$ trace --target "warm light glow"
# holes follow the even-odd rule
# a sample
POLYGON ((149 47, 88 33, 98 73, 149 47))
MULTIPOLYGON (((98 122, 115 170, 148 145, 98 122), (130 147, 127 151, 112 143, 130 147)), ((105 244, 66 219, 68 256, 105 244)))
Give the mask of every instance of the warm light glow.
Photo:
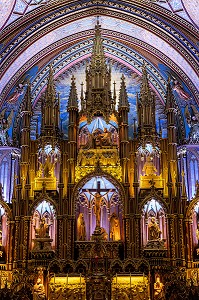
POLYGON ((143 283, 143 281, 146 285, 148 281, 147 282, 147 277, 142 275, 132 275, 132 274, 128 276, 118 276, 118 273, 117 276, 114 277, 112 281, 113 284, 116 284, 121 285, 119 284, 125 285, 129 285, 130 287, 130 281, 132 285, 135 285, 139 283, 143 283))
MULTIPOLYGON (((56 285, 60 285, 62 286, 66 284, 67 282, 69 286, 70 285, 77 285, 79 284, 80 286, 80 276, 72 277, 68 276, 68 278, 66 273, 66 275, 62 277, 57 277, 56 275, 54 279, 54 274, 50 279, 50 284, 54 284, 54 280, 55 278, 55 283, 56 285)), ((83 278, 81 275, 81 284, 84 284, 85 282, 84 276, 83 278)))

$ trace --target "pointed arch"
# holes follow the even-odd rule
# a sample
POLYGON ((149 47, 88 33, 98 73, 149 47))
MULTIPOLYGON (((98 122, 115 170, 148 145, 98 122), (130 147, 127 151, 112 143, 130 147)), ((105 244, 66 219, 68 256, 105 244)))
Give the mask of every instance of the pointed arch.
POLYGON ((31 216, 34 210, 41 202, 45 200, 47 202, 48 202, 54 207, 56 215, 58 215, 58 207, 56 202, 50 197, 49 197, 47 193, 41 193, 38 198, 35 199, 35 200, 30 207, 29 211, 29 215, 31 216))
POLYGON ((196 197, 190 201, 189 205, 188 206, 186 212, 186 218, 188 218, 188 219, 192 217, 192 213, 194 208, 199 202, 199 196, 196 197))
POLYGON ((126 198, 125 191, 123 186, 119 181, 109 174, 105 172, 104 172, 99 168, 100 169, 96 168, 97 169, 93 172, 83 177, 75 186, 73 190, 73 196, 72 194, 73 204, 73 213, 75 212, 76 208, 76 203, 75 199, 77 199, 78 195, 78 190, 83 187, 86 183, 94 177, 104 177, 112 183, 118 189, 121 199, 122 204, 124 205, 125 203, 126 198))
POLYGON ((10 208, 7 203, 0 199, 0 204, 5 210, 5 212, 8 218, 8 220, 12 220, 13 218, 12 210, 10 208))

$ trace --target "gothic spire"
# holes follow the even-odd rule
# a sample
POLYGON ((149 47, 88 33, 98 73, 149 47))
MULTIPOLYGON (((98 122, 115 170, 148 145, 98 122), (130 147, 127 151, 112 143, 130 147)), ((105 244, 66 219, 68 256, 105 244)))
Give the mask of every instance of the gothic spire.
POLYGON ((174 108, 174 97, 172 91, 170 80, 170 76, 168 79, 167 85, 166 98, 166 110, 174 108))
POLYGON ((150 96, 148 95, 152 93, 151 92, 149 86, 148 78, 146 69, 146 65, 144 64, 143 63, 142 72, 142 81, 141 85, 140 94, 142 98, 150 96))
POLYGON ((56 99, 56 94, 54 82, 53 75, 53 69, 52 65, 50 65, 49 70, 49 75, 48 79, 46 92, 45 97, 45 104, 52 105, 56 99))
POLYGON ((29 112, 33 111, 32 110, 31 103, 31 85, 29 81, 28 82, 26 92, 24 98, 24 106, 23 110, 29 112))
POLYGON ((148 76, 147 75, 146 67, 144 64, 142 70, 143 71, 140 95, 137 99, 138 120, 138 130, 141 134, 141 130, 145 135, 151 136, 154 135, 155 131, 156 124, 155 121, 155 98, 149 86, 148 76))
POLYGON ((101 24, 100 26, 98 19, 95 28, 95 33, 94 44, 92 53, 91 64, 90 68, 94 73, 102 71, 107 70, 107 66, 106 65, 104 51, 102 43, 101 32, 101 24))
POLYGON ((74 74, 71 79, 71 85, 69 97, 68 104, 68 110, 72 108, 74 109, 74 108, 78 109, 78 100, 76 87, 74 74))
POLYGON ((123 74, 122 73, 121 82, 121 83, 119 95, 119 102, 118 109, 125 108, 129 111, 129 105, 127 91, 126 92, 125 78, 123 74))
POLYGON ((85 100, 83 97, 83 89, 81 95, 81 102, 82 106, 81 110, 81 114, 87 116, 87 122, 91 123, 93 116, 102 116, 108 124, 111 114, 115 112, 115 99, 111 93, 111 69, 107 67, 106 62, 102 41, 101 34, 101 26, 99 25, 99 21, 97 21, 97 25, 95 27, 95 35, 93 48, 90 65, 86 67, 86 85, 85 100))

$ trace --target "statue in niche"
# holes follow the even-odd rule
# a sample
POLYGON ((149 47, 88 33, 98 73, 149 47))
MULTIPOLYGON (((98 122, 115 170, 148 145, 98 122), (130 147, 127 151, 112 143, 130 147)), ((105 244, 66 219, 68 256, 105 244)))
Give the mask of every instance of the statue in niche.
POLYGON ((154 165, 153 162, 153 161, 152 157, 148 156, 146 157, 146 161, 143 168, 143 172, 145 173, 145 176, 149 176, 156 175, 157 171, 157 170, 154 165))
POLYGON ((194 141, 198 141, 199 137, 199 112, 195 106, 191 104, 189 108, 188 104, 185 108, 185 112, 184 112, 187 123, 190 128, 190 130, 189 137, 194 141))
POLYGON ((156 278, 156 282, 154 284, 154 299, 159 298, 161 296, 163 288, 163 285, 161 281, 160 282, 160 278, 158 275, 156 278))
POLYGON ((102 133, 99 135, 101 144, 101 146, 110 146, 112 144, 111 139, 111 132, 107 130, 109 129, 105 128, 104 129, 103 133, 102 133))
MULTIPOLYGON (((196 233, 196 237, 198 241, 198 248, 199 246, 199 222, 197 225, 196 233)), ((197 253, 198 256, 199 254, 199 249, 196 249, 197 253)))
POLYGON ((41 278, 38 278, 36 284, 34 286, 33 300, 38 300, 42 299, 45 300, 46 298, 44 286, 42 283, 41 278))
POLYGON ((6 109, 4 109, 0 114, 0 145, 3 146, 8 146, 9 144, 9 140, 8 133, 7 133, 12 123, 13 118, 14 114, 14 111, 12 110, 6 119, 5 115, 6 109))
POLYGON ((86 231, 84 217, 83 213, 80 213, 77 220, 77 237, 79 241, 85 241, 86 237, 86 231))
POLYGON ((53 177, 54 173, 54 163, 51 162, 51 157, 49 156, 44 160, 46 161, 42 164, 39 160, 40 167, 39 165, 39 170, 37 174, 37 176, 41 178, 41 177, 50 178, 48 177, 53 177))
POLYGON ((45 222, 45 218, 43 217, 40 222, 40 224, 39 228, 36 228, 34 225, 35 233, 35 237, 38 238, 50 238, 49 233, 49 225, 45 222))
POLYGON ((54 165, 51 161, 51 157, 49 156, 48 156, 45 162, 43 169, 43 173, 44 177, 53 177, 54 173, 54 165))
POLYGON ((112 241, 119 241, 121 239, 120 232, 120 222, 118 216, 114 213, 113 213, 110 219, 110 237, 112 241))
POLYGON ((2 218, 0 221, 0 246, 2 246, 2 218))
POLYGON ((151 221, 148 226, 148 240, 152 241, 155 240, 159 240, 160 238, 161 231, 156 221, 155 217, 153 217, 152 216, 151 221))
POLYGON ((101 208, 102 204, 105 200, 105 198, 104 198, 108 193, 112 191, 112 189, 109 190, 109 191, 102 196, 99 192, 97 192, 94 194, 93 194, 88 190, 86 190, 88 193, 94 197, 94 200, 92 201, 94 204, 94 213, 96 217, 96 227, 98 228, 102 227, 100 226, 101 224, 101 208))
POLYGON ((95 129, 93 133, 88 133, 88 138, 87 142, 85 146, 83 146, 83 149, 87 149, 98 148, 102 148, 106 146, 111 146, 112 144, 112 135, 111 131, 110 131, 106 128, 104 128, 103 132, 98 128, 96 129, 95 129))
POLYGON ((110 131, 109 132, 107 128, 104 128, 103 132, 102 132, 98 129, 95 130, 92 135, 93 137, 94 142, 94 146, 97 147, 102 148, 104 146, 111 146, 112 142, 111 139, 111 135, 112 135, 110 131))

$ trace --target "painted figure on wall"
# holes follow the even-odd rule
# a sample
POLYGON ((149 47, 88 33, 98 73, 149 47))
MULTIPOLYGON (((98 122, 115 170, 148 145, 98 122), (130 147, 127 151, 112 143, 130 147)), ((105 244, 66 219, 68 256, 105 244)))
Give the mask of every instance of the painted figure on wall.
POLYGON ((112 241, 119 241, 121 239, 120 230, 120 222, 118 216, 114 213, 113 213, 110 219, 110 237, 112 241))
POLYGON ((85 224, 84 217, 83 213, 80 213, 77 220, 77 239, 80 241, 85 241, 86 237, 86 229, 85 224))
POLYGON ((148 240, 156 240, 160 239, 161 231, 156 221, 155 217, 152 217, 148 227, 148 240))
POLYGON ((190 95, 185 91, 182 85, 179 81, 175 80, 174 79, 173 87, 173 91, 176 91, 181 98, 186 101, 188 101, 190 99, 190 95))

